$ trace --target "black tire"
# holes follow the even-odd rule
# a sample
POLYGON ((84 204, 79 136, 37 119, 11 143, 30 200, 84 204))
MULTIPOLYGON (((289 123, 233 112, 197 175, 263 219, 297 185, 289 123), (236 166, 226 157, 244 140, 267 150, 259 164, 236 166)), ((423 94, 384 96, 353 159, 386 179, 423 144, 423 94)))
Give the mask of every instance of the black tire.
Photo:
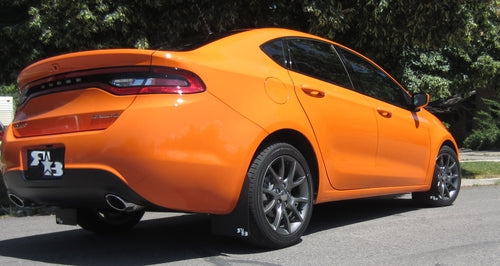
POLYGON ((127 212, 107 211, 101 211, 90 209, 78 209, 77 214, 77 223, 83 228, 89 231, 102 234, 112 234, 124 232, 129 230, 137 224, 141 219, 144 214, 144 211, 127 212))
POLYGON ((311 218, 313 203, 313 184, 310 170, 304 157, 295 147, 285 143, 277 143, 269 146, 260 152, 254 159, 249 169, 247 176, 249 184, 248 193, 250 216, 250 234, 248 240, 261 247, 272 248, 280 248, 292 245, 298 242, 305 231, 311 218))
POLYGON ((459 194, 461 183, 461 170, 458 158, 456 152, 448 146, 443 146, 439 152, 436 161, 432 183, 429 191, 423 192, 416 192, 412 193, 412 197, 417 203, 427 205, 425 206, 437 207, 448 206, 452 204, 459 194))

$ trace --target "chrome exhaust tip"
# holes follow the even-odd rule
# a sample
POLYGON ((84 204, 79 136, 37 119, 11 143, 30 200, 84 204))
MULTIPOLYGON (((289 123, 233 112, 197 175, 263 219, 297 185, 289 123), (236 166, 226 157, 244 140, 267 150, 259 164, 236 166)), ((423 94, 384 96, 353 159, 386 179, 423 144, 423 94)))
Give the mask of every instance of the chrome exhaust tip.
POLYGON ((23 199, 22 199, 18 196, 14 194, 10 193, 8 195, 9 200, 15 205, 22 208, 25 207, 25 203, 23 199))
POLYGON ((109 194, 105 195, 105 200, 108 206, 115 210, 125 212, 131 212, 139 210, 143 208, 143 206, 133 203, 128 202, 126 201, 122 198, 121 197, 114 194, 109 194))

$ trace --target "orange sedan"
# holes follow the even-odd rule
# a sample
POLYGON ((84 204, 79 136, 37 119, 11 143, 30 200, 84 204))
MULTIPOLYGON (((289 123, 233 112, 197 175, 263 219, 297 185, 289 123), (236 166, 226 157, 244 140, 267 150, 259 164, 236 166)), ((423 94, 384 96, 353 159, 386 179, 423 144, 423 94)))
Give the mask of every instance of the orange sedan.
POLYGON ((88 230, 102 233, 124 231, 134 226, 146 211, 180 211, 212 214, 213 232, 239 236, 261 246, 282 247, 297 243, 308 226, 314 203, 412 192, 415 200, 428 205, 443 206, 452 204, 459 192, 461 176, 456 143, 441 122, 423 108, 429 103, 429 95, 424 93, 410 94, 387 73, 367 58, 344 46, 319 37, 291 30, 267 28, 212 35, 205 39, 166 50, 115 49, 80 52, 53 57, 30 65, 19 74, 18 83, 22 96, 14 121, 6 130, 2 146, 2 173, 11 201, 20 206, 42 205, 57 206, 57 222, 67 224, 77 224, 88 230))

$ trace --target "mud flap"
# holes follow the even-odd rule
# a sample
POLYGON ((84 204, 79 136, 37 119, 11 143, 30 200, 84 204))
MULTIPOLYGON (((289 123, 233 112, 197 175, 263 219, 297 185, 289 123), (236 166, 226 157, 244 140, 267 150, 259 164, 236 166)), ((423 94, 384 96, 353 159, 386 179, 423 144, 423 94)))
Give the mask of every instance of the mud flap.
POLYGON ((213 234, 227 236, 235 236, 241 238, 245 238, 249 237, 251 233, 249 223, 249 212, 247 191, 247 182, 245 182, 242 190, 237 204, 234 210, 230 213, 226 215, 211 215, 211 229, 213 234))

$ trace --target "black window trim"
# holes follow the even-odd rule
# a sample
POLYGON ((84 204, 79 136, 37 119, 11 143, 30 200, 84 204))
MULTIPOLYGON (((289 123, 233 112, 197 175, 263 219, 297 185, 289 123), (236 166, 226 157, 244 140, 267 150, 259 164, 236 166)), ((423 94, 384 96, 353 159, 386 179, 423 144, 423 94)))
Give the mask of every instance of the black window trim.
POLYGON ((354 91, 354 85, 349 71, 348 71, 346 66, 336 49, 336 45, 332 42, 328 42, 323 40, 319 40, 314 38, 310 38, 299 36, 291 36, 282 38, 285 49, 285 57, 287 60, 286 66, 287 70, 291 71, 311 77, 328 83, 337 86, 354 91), (348 78, 351 87, 346 87, 322 78, 321 77, 313 76, 307 74, 293 69, 291 63, 293 63, 289 46, 289 42, 292 40, 299 40, 297 39, 311 41, 328 44, 332 49, 342 65, 345 73, 348 78))
POLYGON ((375 68, 382 72, 400 89, 401 95, 406 98, 406 105, 404 106, 398 105, 391 102, 386 101, 386 100, 375 97, 362 92, 360 88, 359 82, 353 82, 354 87, 353 88, 354 91, 361 94, 374 99, 385 102, 385 103, 390 104, 396 107, 402 108, 408 110, 412 110, 415 108, 411 104, 411 94, 396 80, 388 73, 370 59, 361 57, 353 50, 349 48, 338 45, 334 45, 341 50, 338 54, 339 54, 341 59, 344 63, 345 64, 349 74, 349 76, 354 75, 355 71, 350 64, 345 63, 348 61, 342 51, 343 50, 347 51, 365 61, 375 68))
POLYGON ((339 86, 365 96, 368 97, 379 100, 391 105, 408 110, 412 110, 413 106, 411 106, 411 95, 401 84, 374 62, 369 59, 360 56, 353 50, 333 42, 300 36, 289 36, 285 37, 279 37, 266 42, 260 46, 261 50, 265 53, 262 46, 280 39, 282 43, 283 54, 285 62, 281 64, 266 54, 269 58, 282 67, 288 70, 320 80, 336 86, 339 86), (338 57, 349 80, 350 87, 345 87, 325 79, 307 74, 293 69, 291 64, 293 63, 289 46, 289 41, 299 39, 318 42, 329 44, 337 57, 338 57), (394 84, 401 90, 401 94, 406 98, 408 104, 404 106, 398 105, 375 97, 362 92, 359 83, 354 80, 353 77, 355 72, 350 64, 349 65, 342 51, 343 49, 359 57, 364 60, 375 68, 381 71, 389 77, 394 84))

